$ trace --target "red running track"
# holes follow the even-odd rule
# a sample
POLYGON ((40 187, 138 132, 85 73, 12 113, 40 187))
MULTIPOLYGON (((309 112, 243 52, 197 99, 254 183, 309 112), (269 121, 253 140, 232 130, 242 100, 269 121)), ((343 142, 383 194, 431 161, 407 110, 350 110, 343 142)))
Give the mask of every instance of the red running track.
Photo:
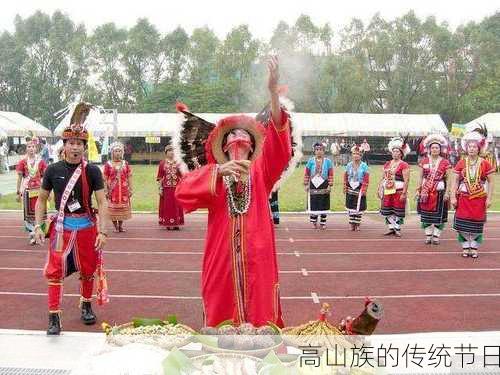
MULTIPOLYGON (((333 309, 330 320, 337 321, 348 315, 355 315, 362 310, 364 296, 375 296, 385 306, 385 315, 378 328, 377 333, 500 330, 500 215, 490 215, 485 232, 486 239, 476 260, 462 258, 455 233, 447 227, 438 246, 425 245, 417 216, 411 216, 404 227, 402 239, 382 237, 385 228, 379 215, 366 215, 360 232, 349 232, 346 217, 342 215, 330 215, 327 231, 312 230, 305 215, 284 215, 276 232, 280 270, 280 281, 285 322, 290 326, 316 318, 322 302, 329 302, 333 309)), ((126 225, 127 233, 111 234, 105 256, 112 302, 104 307, 95 307, 99 320, 120 324, 135 316, 160 317, 175 314, 187 324, 199 329, 202 323, 202 309, 200 295, 200 275, 206 218, 202 213, 187 216, 187 225, 177 233, 158 228, 155 215, 136 215, 126 225)), ((0 303, 2 315, 0 328, 33 329, 46 330, 47 319, 46 302, 46 282, 42 274, 47 250, 45 246, 30 246, 22 229, 20 213, 0 213, 0 303)), ((63 330, 100 330, 100 325, 85 327, 79 322, 77 277, 73 275, 66 280, 63 304, 63 330)))

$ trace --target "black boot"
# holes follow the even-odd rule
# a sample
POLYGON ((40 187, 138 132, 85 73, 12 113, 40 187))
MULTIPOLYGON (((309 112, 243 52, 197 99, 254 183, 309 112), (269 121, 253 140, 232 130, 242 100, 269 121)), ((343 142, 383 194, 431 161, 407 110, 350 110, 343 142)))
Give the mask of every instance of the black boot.
POLYGON ((59 313, 49 313, 49 320, 47 332, 47 335, 59 335, 61 330, 61 323, 59 313))
POLYGON ((96 316, 92 310, 91 303, 92 302, 88 302, 84 301, 81 306, 81 319, 84 324, 89 325, 95 324, 96 320, 96 316))

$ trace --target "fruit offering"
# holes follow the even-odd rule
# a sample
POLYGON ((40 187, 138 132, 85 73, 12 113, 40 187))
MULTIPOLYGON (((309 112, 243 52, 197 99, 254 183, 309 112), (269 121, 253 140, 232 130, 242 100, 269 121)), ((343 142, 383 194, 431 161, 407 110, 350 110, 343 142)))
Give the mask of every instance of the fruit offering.
POLYGON ((247 351, 267 349, 279 345, 282 341, 279 328, 274 326, 268 325, 256 327, 249 323, 244 323, 238 326, 234 326, 231 324, 225 324, 218 327, 205 327, 200 330, 201 335, 214 336, 218 337, 216 345, 218 348, 237 351, 247 351))

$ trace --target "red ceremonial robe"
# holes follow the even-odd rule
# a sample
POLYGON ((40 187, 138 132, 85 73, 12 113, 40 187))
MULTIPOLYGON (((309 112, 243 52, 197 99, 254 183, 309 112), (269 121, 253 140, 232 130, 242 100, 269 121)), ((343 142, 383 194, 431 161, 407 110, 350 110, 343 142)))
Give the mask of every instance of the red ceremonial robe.
POLYGON ((208 223, 202 273, 202 291, 205 326, 215 326, 226 320, 232 320, 236 324, 247 321, 258 327, 272 322, 283 328, 283 323, 279 292, 278 271, 275 243, 274 228, 270 214, 268 198, 274 185, 288 164, 291 157, 290 130, 285 113, 282 113, 283 125, 277 130, 271 119, 266 132, 262 153, 250 166, 251 189, 251 200, 249 208, 245 214, 232 217, 229 214, 226 188, 221 177, 217 177, 217 165, 209 164, 186 175, 177 187, 176 196, 186 211, 190 212, 200 208, 208 208, 208 223), (240 235, 241 243, 236 242, 240 235))

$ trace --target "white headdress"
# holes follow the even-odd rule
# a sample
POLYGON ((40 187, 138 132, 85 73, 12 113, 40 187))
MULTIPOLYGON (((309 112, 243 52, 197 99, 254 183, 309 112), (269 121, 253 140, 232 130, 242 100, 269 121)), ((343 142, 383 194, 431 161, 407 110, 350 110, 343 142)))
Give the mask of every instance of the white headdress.
POLYGON ((438 144, 441 148, 441 153, 447 154, 448 150, 448 142, 444 136, 440 134, 436 133, 437 134, 431 134, 426 137, 423 141, 423 145, 427 153, 430 153, 430 148, 432 144, 438 144))
POLYGON ((403 158, 408 155, 411 151, 411 150, 405 139, 401 138, 403 137, 397 136, 399 137, 393 137, 389 142, 387 147, 388 147, 389 152, 391 152, 395 149, 399 149, 402 153, 403 158))
POLYGON ((123 143, 116 141, 112 143, 109 148, 111 153, 115 150, 113 149, 121 149, 122 151, 124 150, 124 146, 123 143))
POLYGON ((473 142, 477 144, 479 149, 479 152, 482 153, 486 152, 489 142, 487 129, 485 125, 479 124, 478 126, 471 130, 465 133, 461 141, 461 145, 463 150, 467 152, 467 148, 468 144, 473 142))

